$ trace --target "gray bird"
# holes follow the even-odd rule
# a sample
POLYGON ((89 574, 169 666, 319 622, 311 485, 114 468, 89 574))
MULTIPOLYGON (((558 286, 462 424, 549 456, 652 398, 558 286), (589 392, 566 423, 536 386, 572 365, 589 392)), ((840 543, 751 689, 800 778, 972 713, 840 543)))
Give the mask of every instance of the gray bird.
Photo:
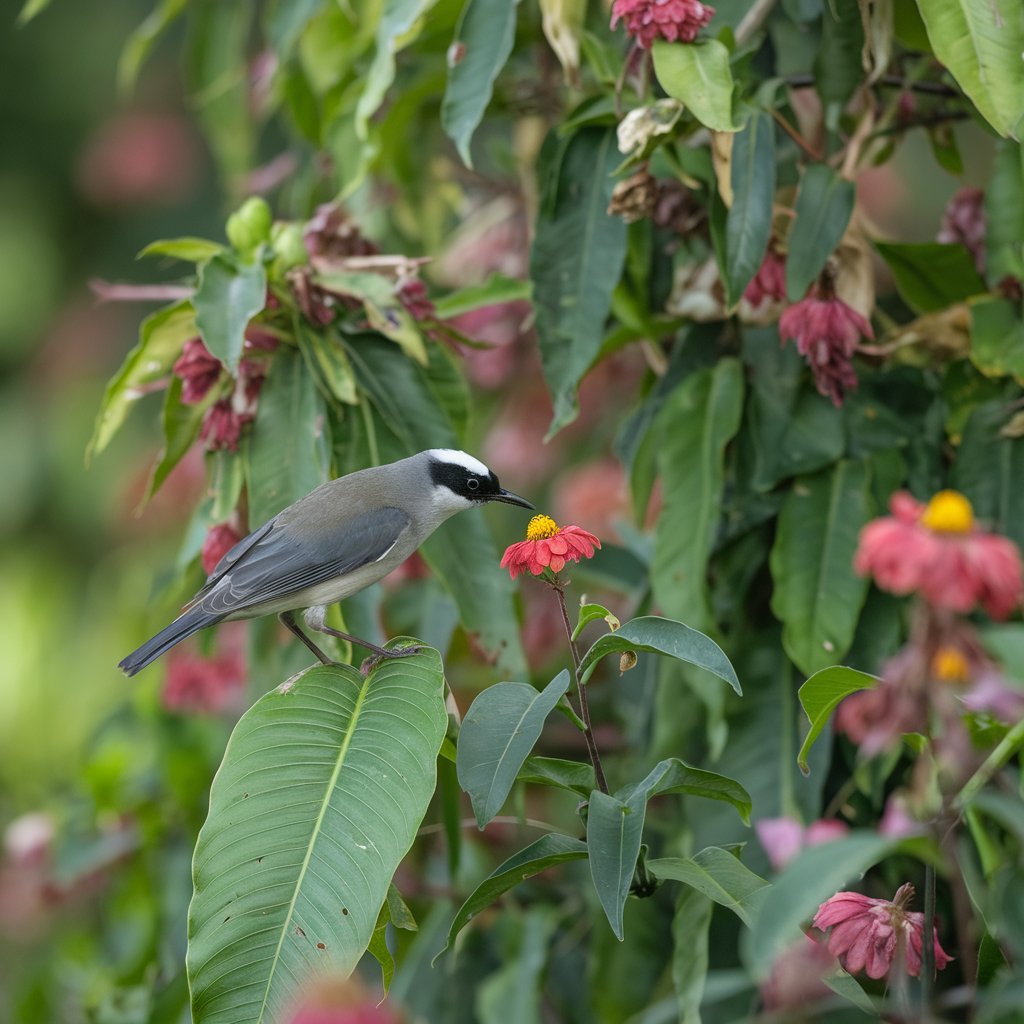
POLYGON ((485 465, 462 450, 432 449, 390 464, 362 470, 324 484, 250 533, 226 553, 182 615, 121 661, 119 667, 131 677, 178 643, 200 630, 219 622, 275 614, 325 665, 332 662, 296 624, 293 612, 306 609, 305 622, 313 629, 361 645, 381 657, 401 656, 413 649, 387 650, 324 625, 326 607, 377 582, 408 558, 435 529, 455 513, 496 500, 532 509, 531 502, 501 487, 497 477, 485 465))

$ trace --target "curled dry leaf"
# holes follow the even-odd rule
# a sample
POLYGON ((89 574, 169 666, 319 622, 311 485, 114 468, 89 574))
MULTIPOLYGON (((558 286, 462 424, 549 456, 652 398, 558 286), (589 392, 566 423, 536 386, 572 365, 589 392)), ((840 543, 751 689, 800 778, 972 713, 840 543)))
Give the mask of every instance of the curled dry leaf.
POLYGON ((624 652, 620 655, 619 666, 620 676, 631 670, 636 666, 638 659, 637 655, 635 651, 630 650, 624 652))

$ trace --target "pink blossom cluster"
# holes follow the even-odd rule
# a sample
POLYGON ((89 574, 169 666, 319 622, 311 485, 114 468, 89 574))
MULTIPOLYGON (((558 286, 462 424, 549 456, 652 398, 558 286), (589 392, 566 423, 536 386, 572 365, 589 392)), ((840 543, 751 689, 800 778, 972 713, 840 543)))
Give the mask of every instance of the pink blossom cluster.
POLYGON ((649 49, 658 37, 673 42, 693 42, 701 28, 707 25, 714 14, 714 8, 697 0, 615 0, 612 6, 611 28, 615 28, 620 20, 624 22, 628 34, 634 37, 641 48, 649 49))

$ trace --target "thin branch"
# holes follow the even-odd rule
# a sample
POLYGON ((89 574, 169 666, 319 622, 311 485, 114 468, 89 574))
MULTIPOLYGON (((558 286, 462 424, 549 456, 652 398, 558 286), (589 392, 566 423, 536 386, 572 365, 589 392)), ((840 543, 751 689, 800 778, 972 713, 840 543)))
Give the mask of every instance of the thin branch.
POLYGON ((825 157, 801 136, 798 130, 791 125, 779 111, 773 108, 769 112, 774 120, 784 131, 803 151, 807 155, 817 162, 821 162, 825 157))
POLYGON ((777 0, 755 0, 742 19, 735 32, 735 39, 738 46, 745 44, 755 35, 776 5, 777 0))

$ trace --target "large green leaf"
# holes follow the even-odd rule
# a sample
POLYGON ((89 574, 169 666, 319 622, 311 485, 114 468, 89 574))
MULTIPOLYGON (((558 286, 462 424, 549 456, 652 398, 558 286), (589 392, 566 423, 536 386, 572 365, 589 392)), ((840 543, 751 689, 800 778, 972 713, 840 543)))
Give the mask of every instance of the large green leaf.
POLYGON ((541 692, 525 682, 499 682, 478 694, 467 713, 460 728, 456 763, 460 786, 470 797, 477 821, 481 830, 501 810, 523 764, 539 738, 546 718, 568 689, 571 679, 569 672, 563 669, 541 692))
POLYGON ((562 835, 553 833, 542 837, 505 861, 475 889, 458 911, 449 929, 446 945, 441 952, 449 948, 459 932, 478 912, 493 903, 497 898, 523 881, 553 866, 572 860, 587 858, 587 846, 583 841, 562 835))
POLYGON ((446 730, 442 663, 436 651, 428 650, 412 657, 384 662, 366 678, 346 666, 315 667, 261 698, 237 724, 211 791, 209 815, 199 837, 193 865, 194 893, 189 912, 188 971, 195 1024, 269 1024, 282 1018, 308 977, 327 970, 350 974, 370 942, 394 872, 412 844, 434 790, 437 754, 446 730))
POLYGON ((619 158, 614 131, 586 127, 565 143, 552 134, 545 144, 541 157, 547 161, 547 184, 537 223, 530 268, 542 364, 554 405, 552 433, 575 419, 577 385, 599 352, 613 292, 623 269, 626 247, 626 226, 620 218, 609 216, 607 210, 615 182, 611 176, 619 158))
POLYGON ((615 935, 619 940, 623 939, 623 910, 629 891, 640 849, 646 809, 647 791, 638 788, 626 801, 596 790, 591 794, 587 815, 587 845, 592 878, 600 902, 615 935))
POLYGON ((795 219, 789 236, 786 266, 786 285, 788 298, 794 302, 802 299, 809 286, 822 270, 828 258, 837 247, 845 232, 854 206, 855 192, 852 182, 842 179, 827 164, 813 164, 804 171, 795 206, 795 219))
POLYGON ((526 759, 517 778, 523 782, 554 786, 585 797, 595 788, 595 777, 592 765, 581 762, 541 756, 533 756, 526 759))
POLYGON ((608 654, 629 651, 641 651, 665 655, 705 669, 727 682, 737 693, 742 694, 742 689, 733 667, 720 647, 707 636, 679 622, 655 616, 645 616, 625 622, 619 629, 602 635, 585 654, 580 665, 581 679, 588 679, 599 661, 608 654))
POLYGON ((1024 61, 1020 58, 1024 48, 1024 14, 1018 4, 979 3, 974 0, 917 0, 935 56, 945 65, 988 122, 1002 135, 1020 140, 1024 122, 1024 61))
POLYGON ((328 442, 324 434, 325 416, 322 400, 301 356, 292 350, 282 349, 276 353, 259 398, 259 414, 253 424, 246 451, 247 459, 250 520, 254 528, 327 481, 329 468, 328 442))
POLYGON ((882 859, 896 847, 897 841, 866 832, 856 832, 829 843, 805 849, 788 865, 768 890, 755 917, 752 930, 742 936, 741 947, 745 961, 756 977, 762 979, 767 976, 774 961, 784 948, 800 937, 800 926, 812 917, 820 904, 882 859))
POLYGON ((141 324, 138 343, 128 354, 120 369, 107 386, 88 447, 89 456, 102 452, 126 418, 132 406, 146 391, 145 386, 164 377, 181 352, 184 342, 196 334, 195 314, 190 303, 182 302, 161 309, 147 317, 141 324))
POLYGON ((688 44, 682 44, 656 40, 652 48, 655 71, 659 81, 668 95, 680 100, 700 123, 711 130, 733 132, 739 127, 734 121, 732 111, 733 82, 728 48, 716 38, 688 44))
POLYGON ((849 650, 869 581, 855 573, 852 564, 860 530, 873 513, 868 470, 863 462, 843 460, 830 470, 807 477, 798 478, 784 502, 770 559, 771 574, 775 585, 771 600, 772 611, 783 624, 783 646, 794 663, 807 675, 838 662, 849 650))
POLYGON ((678 895, 672 927, 673 945, 672 976, 678 1002, 678 1024, 701 1024, 700 1008, 709 964, 709 935, 713 906, 708 898, 695 889, 683 888, 678 895))
POLYGON ((963 245, 930 243, 904 244, 876 242, 875 246, 891 270, 900 294, 916 313, 926 313, 944 309, 956 302, 986 292, 986 286, 976 271, 973 257, 963 245))
POLYGON ((799 766, 804 773, 809 772, 808 755, 816 740, 828 722, 834 710, 845 697, 861 690, 874 688, 879 682, 878 677, 843 666, 833 666, 816 672, 802 684, 798 693, 801 705, 811 725, 797 756, 799 766))
POLYGON ((708 847, 691 858, 673 857, 650 860, 646 865, 648 871, 658 879, 679 881, 733 912, 748 926, 751 922, 753 913, 760 904, 769 883, 744 866, 738 858, 728 851, 719 847, 708 847))
POLYGON ((264 308, 266 289, 265 271, 261 263, 244 263, 222 255, 213 257, 200 268, 198 286, 193 299, 196 323, 207 349, 223 363, 232 375, 236 375, 243 350, 245 330, 251 318, 264 308))
POLYGON ((664 507, 657 523, 652 571, 652 584, 656 602, 666 614, 706 631, 714 628, 707 583, 707 565, 719 524, 724 483, 725 448, 740 427, 743 393, 742 368, 737 360, 727 357, 711 368, 689 376, 667 400, 654 427, 658 433, 658 464, 663 485, 664 507))
POLYGON ((441 109, 441 121, 443 129, 453 141, 465 164, 472 168, 470 145, 473 134, 480 123, 492 95, 494 82, 511 54, 514 41, 518 0, 466 0, 457 28, 450 53, 459 55, 450 60, 446 87, 441 109))
POLYGON ((758 111, 751 116, 743 130, 734 136, 731 161, 731 183, 733 200, 726 222, 726 279, 727 303, 731 308, 738 303, 744 291, 762 264, 772 231, 772 219, 776 174, 773 120, 768 114, 758 111))
POLYGON ((992 174, 985 193, 986 232, 985 239, 986 260, 985 269, 990 280, 998 281, 1007 276, 1024 277, 1024 146, 1007 140, 1000 140, 997 146, 992 174))

